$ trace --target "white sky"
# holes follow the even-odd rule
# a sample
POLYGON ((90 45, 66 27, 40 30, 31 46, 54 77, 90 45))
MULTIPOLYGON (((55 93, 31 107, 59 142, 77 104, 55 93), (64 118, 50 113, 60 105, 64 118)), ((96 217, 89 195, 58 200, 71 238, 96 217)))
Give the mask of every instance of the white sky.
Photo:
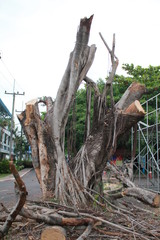
POLYGON ((94 14, 91 30, 89 45, 96 44, 97 48, 95 59, 93 64, 88 74, 95 81, 100 78, 104 79, 107 75, 109 69, 108 58, 108 53, 102 41, 99 36, 100 31, 107 42, 111 47, 113 33, 116 33, 116 54, 119 59, 119 66, 117 72, 119 74, 124 74, 121 69, 123 63, 131 63, 145 67, 151 65, 156 66, 160 65, 160 0, 65 0, 0 0, 0 50, 2 58, 0 62, 0 96, 11 112, 12 106, 12 96, 4 94, 4 91, 13 92, 13 77, 16 81, 16 86, 15 90, 21 93, 25 90, 25 97, 17 96, 16 101, 15 109, 20 110, 24 107, 26 102, 36 97, 47 96, 56 97, 57 90, 68 62, 70 52, 73 50, 76 38, 77 29, 81 18, 85 17, 89 17, 94 14))

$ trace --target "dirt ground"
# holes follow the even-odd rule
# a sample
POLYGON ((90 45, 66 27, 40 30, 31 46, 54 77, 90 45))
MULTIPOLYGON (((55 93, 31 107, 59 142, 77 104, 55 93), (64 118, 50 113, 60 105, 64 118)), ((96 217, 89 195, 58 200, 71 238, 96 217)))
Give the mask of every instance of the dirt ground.
MULTIPOLYGON (((73 226, 65 227, 67 235, 67 240, 85 239, 104 240, 108 239, 113 240, 137 240, 146 239, 150 240, 155 239, 160 239, 160 208, 154 208, 136 199, 136 198, 124 196, 115 200, 109 199, 108 198, 105 207, 101 208, 94 201, 91 208, 87 207, 82 210, 78 209, 79 217, 82 218, 81 213, 87 213, 92 219, 92 216, 96 218, 103 219, 103 221, 98 220, 94 226, 92 226, 92 230, 89 235, 85 238, 78 238, 85 230, 87 226, 73 226)), ((28 219, 18 216, 10 229, 8 234, 4 238, 4 240, 41 240, 41 235, 43 230, 50 226, 42 222, 28 219)), ((33 205, 46 206, 50 209, 54 209, 58 214, 60 210, 66 210, 60 206, 52 206, 52 204, 45 203, 40 201, 38 203, 33 201, 33 205)), ((113 185, 108 184, 106 187, 106 191, 110 189, 112 190, 115 188, 121 189, 121 185, 118 183, 116 187, 116 181, 112 179, 113 185)), ((27 204, 32 204, 29 200, 27 204)), ((104 175, 104 183, 106 179, 104 175)))
MULTIPOLYGON (((90 214, 99 217, 116 224, 115 227, 102 223, 93 228, 87 239, 93 239, 97 240, 110 239, 114 240, 123 239, 142 239, 142 236, 147 237, 143 239, 147 239, 160 239, 160 208, 153 208, 147 205, 132 197, 125 197, 112 202, 116 207, 114 210, 109 206, 107 206, 107 209, 103 208, 103 213, 96 209, 90 214), (123 226, 127 229, 132 230, 135 234, 131 234, 117 228, 116 225, 123 226), (115 210, 119 208, 125 211, 115 210), (140 235, 140 236, 136 235, 136 231, 140 235)), ((40 240, 42 231, 49 226, 44 223, 22 218, 19 221, 17 217, 17 221, 14 222, 7 236, 5 236, 4 240, 40 240)), ((71 226, 69 227, 65 227, 67 234, 67 240, 73 240, 77 239, 83 232, 87 226, 83 226, 75 227, 71 226)), ((90 210, 86 209, 86 213, 90 210)))

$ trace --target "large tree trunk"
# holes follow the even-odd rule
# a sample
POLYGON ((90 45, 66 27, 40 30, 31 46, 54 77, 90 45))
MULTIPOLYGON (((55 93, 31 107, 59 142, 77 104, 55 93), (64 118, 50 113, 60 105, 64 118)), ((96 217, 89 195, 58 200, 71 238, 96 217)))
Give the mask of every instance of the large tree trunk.
MULTIPOLYGON (((112 52, 106 43, 105 43, 111 55, 112 65, 112 70, 105 87, 104 92, 100 94, 96 84, 90 79, 86 75, 93 61, 96 49, 95 45, 88 47, 90 28, 93 16, 92 15, 89 19, 85 18, 81 20, 74 49, 70 56, 69 62, 66 70, 61 82, 56 98, 54 102, 49 98, 38 99, 31 101, 26 104, 26 110, 18 116, 26 136, 31 146, 32 152, 32 159, 34 168, 38 179, 41 186, 44 199, 53 196, 62 203, 77 206, 85 205, 87 203, 86 188, 97 188, 100 193, 102 189, 102 172, 107 162, 111 157, 116 149, 117 139, 139 121, 145 114, 138 101, 145 91, 145 87, 137 83, 133 83, 124 94, 119 102, 115 106, 114 104, 112 88, 112 84, 118 63, 118 58, 114 55, 115 41, 115 36, 113 41, 112 52), (85 80, 89 85, 93 87, 95 93, 94 100, 94 112, 93 125, 91 131, 89 121, 87 125, 87 136, 86 141, 73 160, 71 166, 68 165, 65 159, 64 145, 65 133, 65 129, 69 112, 77 90, 82 80, 85 80), (38 105, 41 101, 47 105, 47 111, 45 120, 41 120, 38 105), (111 109, 106 109, 106 93, 110 88, 111 109)), ((88 108, 88 115, 87 122, 90 118, 90 108, 88 108)))
POLYGON ((87 45, 89 40, 90 28, 93 16, 88 19, 87 18, 81 19, 74 50, 71 54, 68 65, 63 77, 54 103, 52 103, 51 98, 37 99, 26 104, 26 111, 19 115, 18 117, 23 127, 24 131, 31 146, 32 152, 32 160, 39 182, 40 182, 44 199, 52 195, 63 203, 68 203, 74 205, 86 204, 86 197, 81 187, 68 166, 65 159, 64 145, 65 133, 65 128, 67 121, 69 112, 77 90, 80 84, 86 75, 93 61, 96 49, 95 45, 89 46, 87 45), (38 103, 43 101, 47 106, 47 113, 44 121, 41 119, 38 107, 38 103))
POLYGON ((88 137, 85 143, 80 150, 75 158, 74 164, 74 173, 77 178, 81 180, 82 184, 86 187, 93 188, 96 184, 96 188, 98 187, 97 184, 101 186, 102 172, 107 162, 111 157, 114 153, 116 149, 116 145, 118 137, 125 133, 137 122, 144 117, 145 113, 139 102, 135 99, 139 99, 145 91, 145 87, 137 83, 133 83, 126 91, 123 96, 121 101, 115 105, 115 111, 111 110, 108 110, 103 120, 101 120, 98 122, 95 121, 96 123, 92 131, 88 137))

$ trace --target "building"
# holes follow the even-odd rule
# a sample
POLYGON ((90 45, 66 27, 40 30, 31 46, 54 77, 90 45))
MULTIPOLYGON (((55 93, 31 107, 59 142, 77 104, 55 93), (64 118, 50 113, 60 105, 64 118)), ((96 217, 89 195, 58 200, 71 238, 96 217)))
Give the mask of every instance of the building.
MULTIPOLYGON (((6 120, 11 119, 12 116, 8 109, 5 105, 1 99, 0 100, 0 121, 1 119, 0 126, 0 160, 1 160, 5 158, 9 158, 10 150, 10 138, 11 132, 9 130, 8 121, 6 120)), ((12 150, 11 152, 13 155, 14 151, 14 141, 13 139, 12 150)))

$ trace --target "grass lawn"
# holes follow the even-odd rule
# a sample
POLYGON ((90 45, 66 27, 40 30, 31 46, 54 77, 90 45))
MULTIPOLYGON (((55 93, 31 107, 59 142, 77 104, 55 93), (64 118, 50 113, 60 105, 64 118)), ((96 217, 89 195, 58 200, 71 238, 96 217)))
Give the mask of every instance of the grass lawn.
POLYGON ((6 177, 7 176, 11 174, 9 173, 3 173, 1 174, 0 172, 0 178, 6 177))

